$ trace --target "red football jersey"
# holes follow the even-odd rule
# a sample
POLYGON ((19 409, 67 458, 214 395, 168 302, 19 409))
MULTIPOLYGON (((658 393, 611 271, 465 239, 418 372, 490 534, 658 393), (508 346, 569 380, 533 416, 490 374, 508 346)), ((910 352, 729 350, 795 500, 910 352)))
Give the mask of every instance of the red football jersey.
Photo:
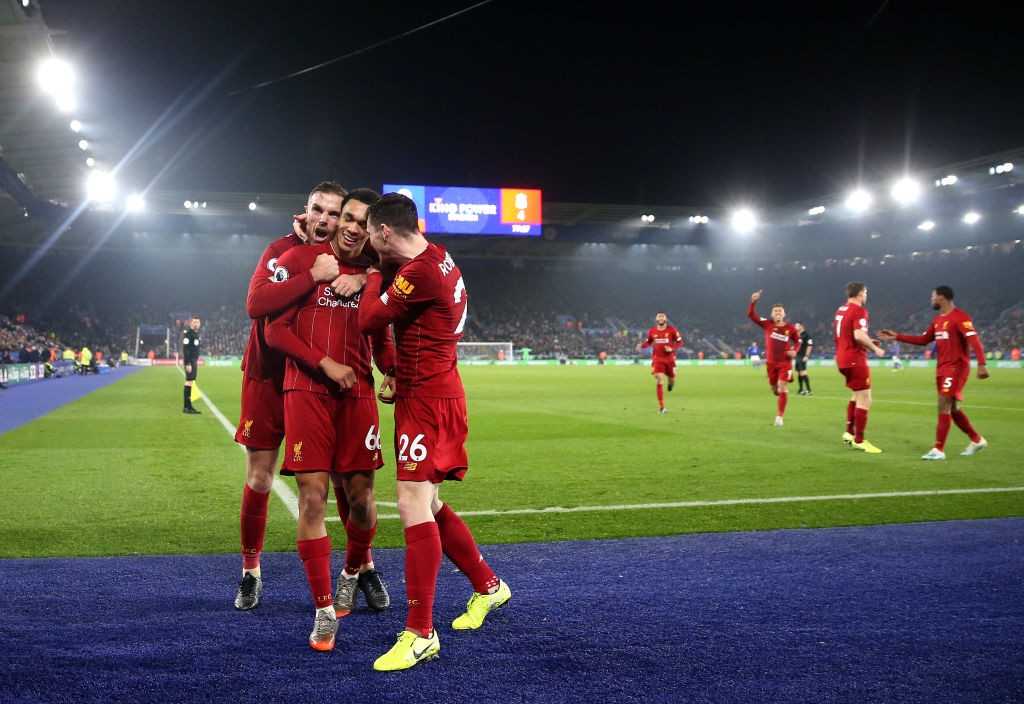
POLYGON ((917 336, 898 334, 897 340, 911 344, 926 345, 934 340, 936 344, 937 374, 941 376, 943 371, 970 366, 970 354, 969 347, 974 349, 976 358, 984 363, 984 350, 971 318, 967 313, 958 308, 953 308, 948 314, 936 316, 924 334, 917 336))
POLYGON ((656 326, 650 328, 646 339, 641 344, 641 348, 653 347, 652 352, 652 362, 663 362, 674 361, 676 357, 675 352, 683 343, 680 333, 672 325, 666 325, 663 329, 656 326), (666 351, 665 346, 671 347, 671 351, 666 351))
POLYGON ((267 344, 265 336, 266 316, 281 311, 313 288, 314 281, 311 274, 284 282, 275 282, 274 272, 279 256, 293 247, 305 244, 293 234, 275 240, 264 251, 249 283, 246 305, 247 313, 253 320, 247 345, 241 364, 242 371, 251 378, 262 381, 270 380, 280 385, 285 369, 284 355, 267 344))
POLYGON ((833 331, 836 351, 836 362, 838 368, 845 368, 867 364, 867 350, 854 339, 854 330, 858 328, 868 332, 868 311, 861 306, 853 303, 847 303, 839 307, 835 315, 835 322, 833 331))
POLYGON ((799 333, 794 324, 788 322, 778 325, 772 320, 757 316, 755 312, 756 303, 752 301, 748 309, 748 317, 755 323, 764 329, 765 335, 766 363, 775 364, 792 360, 785 353, 790 350, 799 351, 801 342, 799 333))
MULTIPOLYGON (((287 355, 283 388, 324 394, 338 391, 337 384, 329 379, 319 368, 320 360, 325 356, 353 368, 358 378, 357 384, 346 392, 349 396, 364 397, 374 395, 374 383, 371 370, 371 355, 382 373, 394 365, 394 348, 387 329, 380 330, 372 340, 359 331, 358 316, 361 292, 349 297, 337 296, 327 282, 319 284, 295 304, 269 320, 266 331, 268 343, 287 355)), ((329 242, 322 245, 292 248, 279 257, 274 276, 282 283, 296 276, 307 275, 315 260, 322 253, 334 253, 329 242)), ((363 274, 370 262, 360 265, 345 262, 338 258, 340 274, 363 274)))
POLYGON ((399 268, 393 281, 386 291, 381 292, 383 277, 378 273, 371 274, 365 288, 366 295, 360 307, 360 324, 363 330, 380 329, 393 322, 397 357, 396 370, 397 394, 406 397, 457 398, 464 396, 464 390, 457 367, 457 342, 462 336, 468 310, 468 297, 461 272, 445 248, 431 242, 423 252, 399 268))

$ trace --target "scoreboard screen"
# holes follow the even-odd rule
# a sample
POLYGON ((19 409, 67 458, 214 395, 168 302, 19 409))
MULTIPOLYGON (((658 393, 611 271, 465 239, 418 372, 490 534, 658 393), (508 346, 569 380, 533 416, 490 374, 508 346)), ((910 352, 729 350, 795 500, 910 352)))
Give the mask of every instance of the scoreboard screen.
POLYGON ((438 186, 384 184, 382 193, 401 192, 415 202, 420 216, 420 230, 425 234, 452 234, 538 236, 542 235, 541 189, 451 187, 438 186))

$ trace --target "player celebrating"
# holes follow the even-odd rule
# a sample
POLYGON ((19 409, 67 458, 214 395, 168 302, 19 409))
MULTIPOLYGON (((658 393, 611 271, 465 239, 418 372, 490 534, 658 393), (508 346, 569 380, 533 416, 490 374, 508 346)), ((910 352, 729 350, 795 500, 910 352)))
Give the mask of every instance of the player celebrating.
POLYGON ((938 418, 935 446, 921 458, 925 460, 945 460, 944 447, 952 421, 970 438, 970 442, 961 455, 970 456, 987 447, 988 443, 972 426, 966 414, 958 407, 963 398, 963 389, 970 375, 970 355, 968 347, 973 350, 978 365, 977 375, 980 380, 989 377, 983 346, 968 313, 954 306, 954 292, 951 287, 943 285, 935 288, 931 295, 931 307, 939 312, 922 335, 907 335, 884 328, 878 335, 883 339, 893 339, 915 345, 925 345, 936 341, 937 361, 938 418))
POLYGON ((656 325, 650 329, 645 341, 636 345, 637 350, 653 346, 652 355, 652 374, 656 379, 656 393, 659 405, 659 413, 664 414, 666 410, 664 402, 664 389, 667 380, 667 388, 670 392, 674 387, 675 381, 676 351, 684 343, 678 330, 667 323, 667 314, 660 310, 656 315, 656 325))
POLYGON ((283 385, 285 357, 266 343, 265 335, 267 316, 279 312, 300 299, 320 283, 331 283, 338 288, 342 281, 334 254, 323 253, 305 275, 278 282, 274 275, 279 257, 294 246, 322 244, 334 238, 338 228, 341 201, 348 191, 334 182, 321 182, 309 194, 306 210, 312 217, 305 220, 303 233, 278 238, 265 249, 250 280, 246 304, 247 313, 252 319, 250 334, 242 361, 241 415, 234 439, 246 449, 246 479, 240 511, 241 554, 243 571, 235 601, 235 609, 249 610, 259 606, 263 588, 260 563, 268 514, 268 506, 280 444, 284 436, 283 385))
POLYGON ((869 454, 879 454, 881 450, 865 439, 864 434, 872 401, 871 394, 871 381, 866 350, 870 349, 878 357, 884 356, 884 350, 868 335, 868 312, 863 306, 867 299, 867 287, 864 282, 854 281, 846 285, 848 301, 839 307, 835 315, 834 338, 836 351, 835 355, 837 367, 846 380, 846 385, 853 393, 847 408, 846 430, 842 437, 842 441, 869 454))
POLYGON ((795 325, 785 322, 786 313, 781 303, 774 304, 771 311, 771 319, 766 319, 757 315, 755 311, 756 304, 764 289, 752 293, 747 315, 752 321, 763 328, 765 333, 766 367, 768 380, 777 399, 777 415, 774 422, 774 426, 783 426, 783 420, 788 398, 788 384, 793 378, 793 359, 797 354, 801 346, 800 334, 795 325))
POLYGON ((377 671, 404 670, 435 657, 441 649, 433 620, 436 583, 443 553, 470 581, 474 590, 464 613, 451 622, 454 630, 479 629, 489 612, 506 604, 512 596, 508 585, 496 575, 484 559, 468 526, 438 495, 442 481, 461 481, 468 470, 466 396, 457 365, 457 342, 462 336, 468 310, 468 296, 461 272, 446 249, 427 240, 419 231, 416 203, 400 193, 388 193, 375 202, 366 215, 371 244, 380 255, 382 265, 395 274, 389 286, 384 283, 382 273, 371 267, 359 310, 360 329, 366 334, 393 326, 397 351, 394 422, 398 508, 406 540, 405 571, 408 611, 405 627, 394 646, 373 663, 377 671))

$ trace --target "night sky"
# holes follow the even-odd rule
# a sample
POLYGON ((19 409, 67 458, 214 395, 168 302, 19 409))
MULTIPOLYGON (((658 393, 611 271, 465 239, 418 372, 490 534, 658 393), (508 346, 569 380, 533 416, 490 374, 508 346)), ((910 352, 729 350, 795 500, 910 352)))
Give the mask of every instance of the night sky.
POLYGON ((386 183, 542 188, 546 201, 720 207, 738 199, 775 206, 838 192, 858 181, 883 179, 906 169, 929 169, 1024 146, 1024 107, 1019 34, 1024 12, 1016 2, 633 2, 602 9, 598 3, 496 0, 485 2, 218 2, 138 0, 39 0, 49 27, 67 32, 53 38, 58 53, 78 66, 84 131, 101 163, 124 161, 118 179, 134 188, 303 193, 328 177, 351 187, 386 183), (330 65, 290 78, 282 78, 325 62, 330 65))

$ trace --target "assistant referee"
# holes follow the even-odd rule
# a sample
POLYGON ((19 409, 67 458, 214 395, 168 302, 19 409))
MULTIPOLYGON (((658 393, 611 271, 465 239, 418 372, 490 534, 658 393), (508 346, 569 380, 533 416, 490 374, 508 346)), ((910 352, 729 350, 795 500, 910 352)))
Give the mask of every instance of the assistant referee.
POLYGON ((201 339, 199 333, 201 322, 199 316, 193 316, 190 321, 189 327, 184 330, 182 342, 182 353, 185 370, 184 402, 183 413, 198 414, 202 412, 193 407, 191 401, 191 391, 198 372, 201 339))

